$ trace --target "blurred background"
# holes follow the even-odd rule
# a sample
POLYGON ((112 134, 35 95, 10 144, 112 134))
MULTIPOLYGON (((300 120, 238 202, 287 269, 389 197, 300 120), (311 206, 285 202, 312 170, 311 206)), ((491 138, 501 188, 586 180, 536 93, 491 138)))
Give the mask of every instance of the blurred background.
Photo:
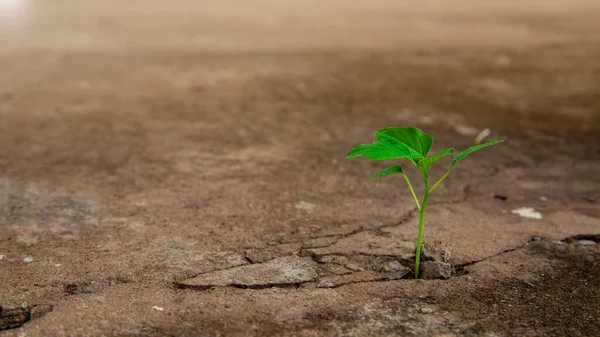
POLYGON ((367 139, 376 128, 410 124, 436 133, 442 142, 463 139, 466 143, 488 128, 492 137, 512 137, 512 144, 529 154, 524 160, 531 164, 548 157, 590 158, 598 155, 600 92, 600 4, 596 1, 537 0, 533 1, 379 1, 375 4, 366 0, 288 1, 259 0, 193 1, 72 1, 0 0, 0 168, 6 176, 58 181, 79 176, 87 184, 135 190, 190 175, 217 178, 224 171, 223 156, 242 161, 257 155, 247 149, 267 147, 261 154, 270 165, 283 158, 292 161, 307 152, 318 158, 338 157, 359 139, 367 139))
POLYGON ((264 173, 308 155, 316 162, 296 167, 300 170, 319 167, 323 160, 342 159, 349 146, 371 138, 374 130, 392 125, 414 125, 436 135, 440 142, 467 145, 483 130, 490 129, 490 138, 510 137, 512 145, 528 154, 510 159, 516 165, 536 165, 546 158, 590 158, 599 156, 600 104, 600 4, 596 1, 537 0, 533 1, 379 1, 375 4, 366 0, 288 1, 261 0, 191 1, 132 0, 80 1, 0 0, 0 168, 6 177, 73 183, 114 188, 121 193, 201 178, 214 181, 227 177, 228 162, 260 161, 254 171, 264 173))
MULTIPOLYGON (((131 118, 136 113, 149 132, 148 120, 163 119, 182 120, 183 115, 223 127, 231 117, 231 122, 252 118, 252 125, 237 127, 261 139, 266 127, 300 118, 306 123, 329 114, 348 113, 348 118, 375 118, 375 125, 393 124, 399 113, 418 110, 417 115, 447 115, 440 123, 455 123, 454 118, 469 118, 472 130, 497 125, 506 133, 515 132, 514 126, 542 132, 544 137, 578 137, 597 125, 599 72, 598 21, 600 6, 597 1, 536 0, 532 1, 378 1, 376 5, 366 0, 288 1, 257 0, 195 1, 168 1, 148 0, 87 2, 64 0, 0 0, 0 111, 6 143, 20 137, 28 139, 20 150, 36 151, 29 134, 10 126, 18 120, 41 118, 50 124, 60 118, 87 115, 107 121, 109 115, 131 118), (277 112, 286 103, 298 111, 277 112), (255 106, 269 102, 279 107, 255 106), (17 131, 23 135, 6 135, 17 131)), ((45 147, 66 141, 37 131, 39 137, 48 137, 45 147)), ((87 141, 67 143, 76 147, 87 141)))
POLYGON ((310 48, 373 48, 380 49, 474 45, 501 45, 512 46, 563 41, 568 37, 593 33, 598 4, 592 0, 534 0, 523 3, 515 0, 503 1, 482 1, 464 0, 452 1, 378 1, 376 5, 364 0, 290 1, 253 0, 199 1, 169 1, 149 0, 86 2, 67 0, 48 1, 32 0, 2 0, 0 4, 3 30, 3 52, 12 52, 32 50, 75 51, 123 51, 138 48, 237 51, 294 50, 310 48))

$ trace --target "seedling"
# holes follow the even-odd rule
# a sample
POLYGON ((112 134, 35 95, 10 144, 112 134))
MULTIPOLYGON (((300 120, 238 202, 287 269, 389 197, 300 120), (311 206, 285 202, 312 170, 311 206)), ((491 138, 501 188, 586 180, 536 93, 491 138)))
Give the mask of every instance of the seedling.
POLYGON ((401 164, 396 164, 386 168, 373 176, 377 178, 393 174, 401 174, 406 181, 419 211, 419 223, 415 262, 415 278, 419 277, 420 258, 424 223, 424 216, 429 196, 449 175, 458 163, 477 150, 503 142, 498 140, 472 146, 455 156, 449 169, 434 185, 430 187, 428 171, 431 165, 443 157, 454 153, 454 148, 448 148, 435 155, 426 157, 433 144, 433 137, 414 127, 389 127, 376 132, 377 143, 359 145, 352 149, 345 157, 350 158, 364 157, 374 160, 392 160, 406 158, 416 167, 423 176, 425 189, 422 201, 420 202, 401 164))

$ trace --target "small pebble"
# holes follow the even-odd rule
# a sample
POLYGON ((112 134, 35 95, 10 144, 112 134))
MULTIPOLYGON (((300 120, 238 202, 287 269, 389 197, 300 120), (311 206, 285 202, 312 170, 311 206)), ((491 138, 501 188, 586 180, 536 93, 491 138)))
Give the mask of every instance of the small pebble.
POLYGON ((153 305, 152 310, 159 311, 164 311, 164 309, 160 307, 156 306, 154 306, 153 305))
POLYGON ((56 264, 53 266, 57 267, 61 267, 63 265, 61 264, 56 264))
POLYGON ((360 266, 354 263, 349 263, 345 265, 346 268, 355 271, 359 271, 363 270, 360 266))
POLYGON ((29 257, 25 257, 23 260, 24 263, 28 263, 33 262, 33 258, 29 257))
POLYGON ((577 242, 582 245, 596 245, 597 243, 597 242, 590 240, 578 240, 577 242))
POLYGON ((421 308, 421 312, 424 313, 425 313, 429 314, 434 312, 435 311, 431 308, 427 308, 428 307, 424 308, 421 308))
POLYGON ((5 257, 5 255, 0 255, 0 260, 3 260, 5 257))
POLYGON ((406 268, 400 264, 400 262, 394 260, 387 264, 386 266, 389 270, 396 271, 404 270, 406 268))
POLYGON ((541 241, 544 239, 540 236, 534 236, 530 239, 533 241, 541 241))
POLYGON ((514 214, 516 214, 522 217, 536 219, 542 219, 542 214, 534 209, 529 207, 523 207, 521 208, 515 209, 511 211, 514 214))
POLYGON ((452 272, 452 268, 450 264, 439 261, 427 261, 422 263, 420 269, 421 274, 419 275, 423 279, 446 279, 451 277, 452 272))
POLYGON ((491 134, 491 132, 489 128, 487 128, 483 130, 475 137, 474 143, 475 145, 479 144, 487 137, 491 134))
POLYGON ((293 206, 297 209, 303 210, 308 212, 312 212, 313 210, 316 206, 317 205, 309 202, 301 201, 299 202, 298 202, 293 206))
POLYGON ((544 196, 541 196, 539 199, 542 201, 546 202, 547 200, 548 202, 548 197, 544 196))

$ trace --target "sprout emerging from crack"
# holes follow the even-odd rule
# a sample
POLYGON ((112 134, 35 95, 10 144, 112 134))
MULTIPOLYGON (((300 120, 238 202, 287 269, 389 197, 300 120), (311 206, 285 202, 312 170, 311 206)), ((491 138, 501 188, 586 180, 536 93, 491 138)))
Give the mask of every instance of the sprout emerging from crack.
POLYGON ((345 157, 350 158, 364 157, 374 160, 393 160, 406 158, 416 167, 423 177, 425 189, 422 201, 420 202, 401 164, 396 164, 386 168, 373 176, 377 178, 393 174, 401 174, 406 181, 419 211, 419 223, 415 262, 415 278, 419 277, 420 260, 425 212, 429 196, 441 182, 447 178, 457 164, 475 151, 503 142, 498 140, 472 146, 455 156, 449 169, 437 182, 430 187, 428 171, 432 164, 446 156, 455 152, 454 148, 448 148, 435 155, 427 157, 427 155, 433 144, 433 137, 414 127, 389 127, 376 132, 377 143, 359 145, 352 149, 345 157))

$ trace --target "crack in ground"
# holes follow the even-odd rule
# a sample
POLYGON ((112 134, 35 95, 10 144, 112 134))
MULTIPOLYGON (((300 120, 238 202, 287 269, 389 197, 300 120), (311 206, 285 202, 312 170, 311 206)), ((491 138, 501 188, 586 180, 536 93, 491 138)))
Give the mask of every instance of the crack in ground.
POLYGON ((336 256, 350 258, 348 257, 362 256, 367 257, 386 258, 390 258, 401 261, 408 262, 412 261, 405 258, 400 255, 388 254, 371 254, 362 252, 344 253, 329 253, 321 255, 306 251, 306 255, 300 255, 303 256, 308 256, 312 258, 316 262, 320 264, 329 264, 327 263, 338 264, 333 262, 323 262, 319 260, 327 256, 336 256))
MULTIPOLYGON (((338 275, 329 271, 324 270, 319 267, 319 276, 309 280, 294 282, 260 282, 249 284, 245 284, 234 281, 225 285, 191 285, 175 282, 175 286, 180 289, 206 290, 219 287, 226 287, 242 289, 253 289, 258 290, 272 288, 288 288, 292 289, 301 287, 306 284, 315 284, 320 288, 333 288, 360 283, 379 282, 385 282, 408 278, 412 274, 409 272, 398 277, 389 277, 388 273, 383 273, 380 269, 366 268, 359 270, 351 270, 350 274, 338 275), (352 279, 353 275, 355 278, 366 277, 365 279, 352 279), (369 275, 358 275, 363 271, 369 275)), ((380 258, 388 258, 403 262, 402 265, 409 264, 408 260, 393 254, 378 254, 356 253, 347 254, 341 253, 323 254, 325 255, 309 254, 312 261, 321 266, 329 264, 345 267, 347 263, 338 262, 334 260, 330 261, 322 261, 323 257, 328 256, 337 256, 346 258, 351 262, 353 257, 360 256, 380 258)), ((467 274, 465 268, 501 255, 523 249, 535 241, 527 241, 521 245, 511 248, 507 248, 495 254, 483 258, 470 261, 452 266, 454 271, 452 277, 457 277, 467 274)), ((566 242, 573 242, 577 240, 590 240, 596 242, 600 242, 600 235, 579 234, 567 237, 557 241, 566 242)))
MULTIPOLYGON (((273 247, 281 246, 289 244, 300 244, 299 249, 287 254, 278 255, 259 263, 263 263, 277 258, 297 254, 302 254, 302 252, 309 249, 326 248, 331 246, 339 242, 339 240, 344 239, 363 232, 377 232, 385 228, 393 228, 402 225, 415 217, 418 212, 418 208, 416 206, 409 211, 397 222, 393 224, 379 226, 375 228, 367 228, 361 227, 346 233, 340 234, 333 234, 313 237, 309 239, 305 239, 289 241, 281 241, 275 244, 268 244, 268 246, 273 247), (319 245, 312 245, 310 246, 306 245, 306 241, 313 240, 323 239, 326 238, 335 238, 335 241, 327 244, 319 245)), ((256 264, 248 257, 247 250, 265 250, 265 248, 259 247, 244 247, 244 257, 250 264, 256 264)), ((193 277, 200 275, 199 273, 193 277)), ((217 269, 212 271, 218 271, 217 269)))
POLYGON ((410 275, 413 275, 410 272, 399 278, 391 278, 384 276, 378 279, 365 280, 351 281, 353 282, 344 283, 329 285, 320 285, 317 287, 321 288, 332 289, 338 288, 344 286, 359 284, 364 283, 379 283, 397 281, 403 279, 409 279, 410 275))
MULTIPOLYGON (((534 242, 537 242, 537 240, 530 240, 519 246, 513 248, 509 248, 505 249, 500 252, 490 256, 480 259, 474 260, 460 264, 454 265, 453 266, 458 275, 452 275, 455 276, 460 276, 464 274, 464 269, 469 266, 494 258, 501 255, 519 250, 524 248, 534 242)), ((596 242, 597 244, 600 243, 600 234, 578 234, 576 235, 569 236, 559 240, 555 240, 561 242, 570 243, 575 242, 581 240, 587 240, 596 242)))
MULTIPOLYGON (((311 247, 301 246, 301 249, 306 249, 325 248, 336 244, 339 240, 344 239, 357 234, 367 232, 376 232, 382 229, 387 228, 393 228, 402 225, 415 217, 415 213, 418 213, 419 208, 415 207, 406 213, 399 221, 394 224, 388 225, 382 225, 375 228, 367 228, 361 227, 355 230, 342 234, 331 235, 316 237, 313 239, 317 239, 331 237, 335 237, 338 239, 330 244, 319 246, 315 246, 311 247)), ((304 241, 296 241, 299 243, 304 243, 304 241)))
POLYGON ((184 289, 194 290, 205 291, 217 288, 230 288, 243 289, 260 290, 274 288, 295 289, 299 288, 304 284, 316 283, 313 281, 305 281, 303 282, 284 283, 276 282, 270 282, 258 284, 249 284, 233 283, 225 285, 191 285, 178 282, 173 282, 173 286, 177 289, 186 290, 184 289))
MULTIPOLYGON (((407 212, 405 214, 399 221, 393 224, 379 226, 375 228, 369 228, 361 227, 343 234, 334 234, 315 236, 308 239, 291 240, 287 241, 282 240, 276 243, 266 244, 271 247, 275 247, 288 244, 301 244, 300 250, 307 249, 326 248, 335 244, 340 240, 360 233, 369 232, 376 232, 386 228, 393 228, 404 224, 415 217, 418 213, 419 209, 415 206, 414 208, 407 212), (335 238, 336 240, 327 244, 311 246, 306 246, 305 243, 310 240, 324 239, 325 238, 335 238)), ((429 205, 434 205, 438 206, 459 204, 468 201, 469 197, 468 191, 472 188, 471 184, 466 184, 463 188, 462 197, 451 200, 430 201, 429 205)), ((259 247, 245 247, 244 250, 260 250, 265 248, 259 247)), ((294 254, 292 253, 274 257, 275 258, 294 254)), ((495 175, 499 172, 498 168, 495 169, 495 175)))
POLYGON ((254 289, 256 290, 272 288, 300 288, 302 284, 313 283, 312 281, 306 281, 308 282, 285 283, 276 283, 254 284, 251 285, 247 284, 243 284, 233 283, 229 285, 226 286, 241 289, 254 289))
POLYGON ((453 269, 455 270, 455 276, 460 276, 466 273, 465 268, 476 264, 496 257, 501 255, 519 250, 524 248, 534 241, 528 241, 521 245, 516 247, 503 249, 501 252, 476 260, 472 260, 461 264, 453 265, 453 269))
MULTIPOLYGON (((415 206, 410 210, 397 222, 393 224, 389 225, 382 225, 375 228, 366 228, 362 226, 354 230, 341 234, 331 234, 319 236, 312 237, 309 239, 304 239, 285 241, 280 241, 277 243, 268 246, 276 246, 286 244, 292 244, 297 243, 304 244, 306 241, 327 238, 335 238, 342 239, 359 233, 371 231, 377 231, 383 228, 392 228, 403 224, 414 217, 416 212, 418 212, 418 208, 415 206)), ((321 248, 327 247, 336 243, 337 242, 333 242, 333 243, 321 246, 317 246, 309 247, 302 246, 304 249, 321 248)), ((248 249, 261 249, 259 248, 245 248, 248 249)), ((443 204, 442 202, 437 204, 443 204)))
POLYGON ((274 283, 254 284, 250 285, 248 284, 244 284, 234 283, 226 285, 190 285, 174 282, 174 288, 179 289, 185 290, 187 289, 191 290, 204 291, 210 290, 218 288, 234 288, 238 289, 259 290, 275 288, 288 289, 297 289, 301 287, 306 284, 314 284, 314 281, 305 281, 307 282, 285 283, 274 283))
POLYGON ((562 240, 561 241, 569 243, 581 240, 594 241, 592 242, 600 243, 600 234, 577 234, 579 235, 574 235, 566 238, 562 240))
MULTIPOLYGON (((176 283, 184 281, 184 280, 193 278, 197 277, 201 275, 222 271, 229 270, 244 266, 246 266, 249 264, 243 264, 241 265, 237 265, 225 268, 219 269, 215 269, 198 273, 192 274, 191 275, 193 276, 189 277, 186 276, 186 278, 180 281, 175 281, 172 283, 176 283)), ((249 263, 252 264, 254 263, 249 263)))
POLYGON ((325 285, 321 282, 327 278, 319 278, 315 281, 311 281, 290 283, 275 283, 253 284, 252 285, 235 283, 224 285, 190 285, 174 282, 174 287, 178 289, 185 290, 207 291, 218 288, 230 288, 254 290, 261 290, 274 288, 285 289, 297 289, 307 285, 313 285, 317 288, 326 289, 333 289, 348 285, 377 282, 378 283, 395 281, 403 279, 408 279, 411 274, 410 272, 405 274, 401 277, 395 278, 385 274, 381 274, 379 278, 366 280, 359 280, 337 283, 338 284, 325 285))

